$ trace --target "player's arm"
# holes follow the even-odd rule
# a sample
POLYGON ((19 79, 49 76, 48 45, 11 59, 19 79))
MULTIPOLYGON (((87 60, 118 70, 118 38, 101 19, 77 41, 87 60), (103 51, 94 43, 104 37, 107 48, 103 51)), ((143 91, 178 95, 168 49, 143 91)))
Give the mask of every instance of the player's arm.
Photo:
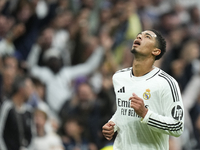
POLYGON ((117 121, 117 117, 119 120, 118 115, 118 111, 116 111, 112 117, 102 128, 102 132, 104 136, 107 140, 111 140, 112 139, 114 134, 118 129, 117 124, 116 126, 117 121))
POLYGON ((169 84, 165 84, 160 87, 161 91, 160 93, 161 101, 161 107, 163 111, 162 114, 158 114, 154 112, 151 108, 148 108, 148 110, 145 116, 142 120, 143 121, 140 122, 145 123, 154 131, 166 134, 177 137, 181 135, 184 129, 184 112, 182 100, 179 87, 177 83, 173 78, 171 84, 172 85, 171 88, 169 84))
MULTIPOLYGON (((104 136, 107 140, 111 140, 112 139, 115 132, 116 132, 118 128, 116 124, 119 119, 118 116, 119 118, 118 113, 119 115, 118 109, 117 109, 113 116, 111 118, 102 128, 102 132, 104 136)), ((116 83, 113 75, 113 85, 115 89, 115 85, 116 83)))
POLYGON ((117 130, 118 128, 116 124, 117 123, 117 119, 119 119, 118 116, 118 110, 116 110, 116 111, 109 121, 102 127, 102 132, 104 136, 107 140, 111 140, 114 134, 117 130))

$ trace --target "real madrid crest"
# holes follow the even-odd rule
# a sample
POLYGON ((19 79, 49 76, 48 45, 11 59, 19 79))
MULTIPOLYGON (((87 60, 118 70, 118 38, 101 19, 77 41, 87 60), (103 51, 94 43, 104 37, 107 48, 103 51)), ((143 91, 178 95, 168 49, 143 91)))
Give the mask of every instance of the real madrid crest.
POLYGON ((150 89, 146 89, 146 92, 143 93, 143 98, 146 100, 150 99, 151 95, 150 93, 150 89))

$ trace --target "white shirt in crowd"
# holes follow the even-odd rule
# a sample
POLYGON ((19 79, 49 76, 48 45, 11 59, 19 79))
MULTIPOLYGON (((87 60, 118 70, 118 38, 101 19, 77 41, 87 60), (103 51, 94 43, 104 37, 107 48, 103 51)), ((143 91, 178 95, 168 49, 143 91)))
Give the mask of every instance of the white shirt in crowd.
POLYGON ((30 59, 28 59, 28 63, 30 68, 30 73, 35 77, 36 77, 46 84, 46 91, 47 95, 46 96, 47 102, 50 106, 56 113, 57 111, 58 113, 65 101, 69 100, 72 96, 73 91, 74 89, 72 85, 72 81, 77 78, 85 76, 91 73, 97 69, 100 65, 104 54, 104 52, 103 48, 99 46, 95 49, 93 53, 88 59, 86 62, 75 66, 66 66, 62 67, 60 71, 56 74, 55 74, 47 67, 41 67, 37 65, 38 57, 39 57, 40 49, 35 49, 35 50, 30 57, 30 59))
POLYGON ((40 137, 38 136, 34 138, 32 143, 33 147, 32 146, 31 150, 63 150, 63 147, 61 139, 58 135, 52 132, 53 133, 48 133, 44 136, 40 137))

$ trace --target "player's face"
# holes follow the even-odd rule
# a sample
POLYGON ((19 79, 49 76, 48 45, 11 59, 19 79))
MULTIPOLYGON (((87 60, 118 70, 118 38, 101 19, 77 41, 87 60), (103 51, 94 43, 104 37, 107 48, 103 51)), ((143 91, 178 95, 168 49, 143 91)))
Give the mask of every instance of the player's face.
POLYGON ((133 42, 133 44, 131 52, 135 54, 139 54, 144 56, 151 55, 155 48, 156 44, 156 37, 157 37, 155 33, 151 31, 147 30, 145 31, 144 31, 138 34, 136 38, 133 42))

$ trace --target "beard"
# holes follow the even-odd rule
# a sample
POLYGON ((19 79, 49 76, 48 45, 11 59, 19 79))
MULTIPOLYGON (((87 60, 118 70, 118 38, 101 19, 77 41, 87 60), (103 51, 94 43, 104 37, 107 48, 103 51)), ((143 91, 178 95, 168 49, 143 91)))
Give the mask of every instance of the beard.
POLYGON ((131 48, 131 53, 134 54, 138 53, 137 52, 135 48, 133 48, 132 50, 131 48))

